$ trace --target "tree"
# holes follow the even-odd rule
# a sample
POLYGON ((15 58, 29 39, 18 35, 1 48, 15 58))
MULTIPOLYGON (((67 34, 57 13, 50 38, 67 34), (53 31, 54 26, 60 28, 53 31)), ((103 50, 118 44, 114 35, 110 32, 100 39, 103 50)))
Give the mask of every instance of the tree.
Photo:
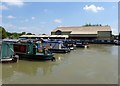
POLYGON ((47 35, 43 33, 42 35, 47 35))
POLYGON ((26 32, 22 32, 21 36, 22 35, 26 35, 26 32))
POLYGON ((5 37, 6 39, 7 35, 6 30, 2 27, 0 25, 0 38, 4 39, 5 37))
POLYGON ((13 33, 7 32, 6 33, 9 38, 12 34, 13 33))
POLYGON ((25 35, 32 35, 32 33, 28 33, 25 35))
POLYGON ((18 33, 13 33, 13 37, 15 38, 19 38, 19 37, 18 33))
POLYGON ((89 24, 85 24, 84 26, 89 26, 89 24))
POLYGON ((99 24, 96 24, 96 26, 99 26, 99 24))
POLYGON ((88 26, 92 26, 90 22, 88 25, 88 26))

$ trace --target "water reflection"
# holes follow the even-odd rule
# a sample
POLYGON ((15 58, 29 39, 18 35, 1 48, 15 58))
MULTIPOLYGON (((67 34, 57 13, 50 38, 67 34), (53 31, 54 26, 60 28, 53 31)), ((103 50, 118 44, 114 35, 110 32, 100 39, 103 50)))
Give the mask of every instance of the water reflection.
POLYGON ((56 61, 61 61, 66 58, 63 57, 65 57, 67 53, 62 53, 64 54, 54 54, 54 56, 56 59, 56 61))
POLYGON ((53 66, 58 65, 57 63, 49 62, 32 62, 24 61, 20 60, 19 63, 7 64, 5 64, 2 66, 2 70, 3 74, 2 73, 3 77, 2 75, 4 81, 5 77, 6 78, 10 77, 14 75, 14 73, 18 72, 26 75, 33 76, 34 76, 38 73, 39 73, 44 76, 44 75, 49 74, 53 71, 52 70, 53 66))
POLYGON ((110 50, 111 50, 112 55, 116 55, 115 56, 117 55, 118 58, 118 54, 119 51, 120 52, 119 50, 118 52, 118 47, 119 49, 120 46, 116 46, 112 46, 110 50))

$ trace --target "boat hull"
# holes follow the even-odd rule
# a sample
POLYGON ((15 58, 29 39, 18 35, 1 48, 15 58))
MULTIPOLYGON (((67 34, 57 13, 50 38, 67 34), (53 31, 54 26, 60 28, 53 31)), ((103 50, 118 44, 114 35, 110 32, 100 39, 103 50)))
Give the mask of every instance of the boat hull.
POLYGON ((13 63, 18 62, 18 58, 7 58, 3 59, 0 59, 0 63, 13 63))
POLYGON ((66 53, 70 52, 70 49, 49 49, 50 52, 55 53, 66 53))
POLYGON ((76 47, 81 48, 88 48, 90 46, 86 45, 81 45, 83 44, 79 45, 76 45, 76 47))
POLYGON ((53 54, 40 55, 36 55, 32 54, 33 55, 25 54, 17 54, 19 55, 19 59, 27 59, 40 60, 53 60, 54 59, 53 54))

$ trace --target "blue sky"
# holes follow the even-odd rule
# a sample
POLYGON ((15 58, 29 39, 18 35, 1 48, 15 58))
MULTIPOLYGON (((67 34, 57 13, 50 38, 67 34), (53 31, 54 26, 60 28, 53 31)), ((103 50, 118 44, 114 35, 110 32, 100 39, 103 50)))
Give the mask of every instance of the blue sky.
MULTIPOLYGON (((5 2, 0 5, 0 9, 1 13, 0 17, 2 20, 2 22, 0 22, 0 26, 1 25, 6 28, 7 31, 14 32, 29 32, 37 34, 43 34, 41 33, 50 34, 50 32, 58 26, 81 26, 86 24, 87 23, 95 24, 110 25, 112 29, 114 35, 118 33, 118 3, 116 2, 24 2, 20 0, 19 1, 21 2, 5 2)), ((12 0, 14 1, 16 0, 12 0)))

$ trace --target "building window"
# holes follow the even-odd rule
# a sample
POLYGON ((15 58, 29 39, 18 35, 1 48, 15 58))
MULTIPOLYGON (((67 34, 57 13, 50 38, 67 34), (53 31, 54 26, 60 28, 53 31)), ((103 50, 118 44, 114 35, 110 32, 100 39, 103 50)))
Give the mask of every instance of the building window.
POLYGON ((57 30, 55 34, 57 35, 61 35, 61 31, 59 30, 57 30))

